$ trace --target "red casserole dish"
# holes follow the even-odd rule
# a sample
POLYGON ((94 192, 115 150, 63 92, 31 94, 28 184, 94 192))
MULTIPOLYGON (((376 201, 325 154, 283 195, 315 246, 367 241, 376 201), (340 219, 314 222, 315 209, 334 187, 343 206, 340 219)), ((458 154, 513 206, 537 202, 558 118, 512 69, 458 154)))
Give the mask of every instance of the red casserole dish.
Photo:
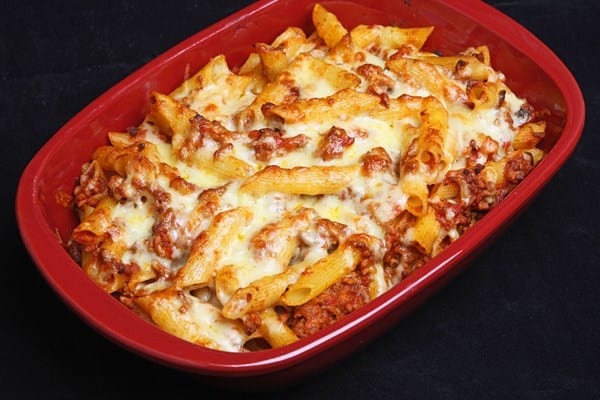
POLYGON ((534 108, 551 110, 550 125, 542 147, 547 151, 546 157, 516 189, 477 224, 444 251, 392 289, 343 320, 309 337, 282 348, 249 353, 230 353, 212 350, 183 341, 147 323, 97 287, 70 257, 61 244, 77 224, 76 216, 55 200, 58 192, 71 192, 82 165, 97 146, 106 143, 106 132, 136 126, 147 112, 147 99, 151 91, 169 92, 181 82, 186 70, 195 71, 206 63, 210 57, 223 52, 231 66, 241 63, 252 49, 252 43, 270 41, 288 26, 297 26, 308 32, 313 31, 310 15, 314 1, 263 0, 256 3, 201 31, 164 53, 117 84, 72 118, 43 146, 27 166, 20 180, 16 201, 16 213, 20 231, 26 246, 41 273, 56 292, 75 313, 109 339, 128 350, 159 363, 218 382, 231 383, 244 387, 268 387, 298 380, 327 366, 367 343, 414 309, 458 273, 525 208, 570 156, 582 133, 585 108, 581 92, 573 76, 553 52, 519 24, 482 2, 453 0, 414 0, 407 2, 388 0, 322 1, 324 5, 339 17, 344 26, 351 27, 359 23, 410 26, 435 25, 435 30, 424 48, 451 53, 482 44, 489 46, 494 68, 505 73, 508 85, 521 97, 527 98, 534 108))

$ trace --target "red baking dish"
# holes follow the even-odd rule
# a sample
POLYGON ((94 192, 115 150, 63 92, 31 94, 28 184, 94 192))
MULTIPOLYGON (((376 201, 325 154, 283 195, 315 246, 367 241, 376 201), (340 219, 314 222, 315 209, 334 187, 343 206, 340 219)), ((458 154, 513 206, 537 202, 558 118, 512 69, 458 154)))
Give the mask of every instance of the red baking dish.
POLYGON ((525 97, 538 109, 547 108, 551 113, 549 132, 543 144, 548 155, 514 191, 475 226, 444 251, 395 287, 345 319, 312 336, 282 348, 248 353, 230 353, 206 349, 170 335, 147 323, 96 286, 69 256, 61 244, 61 239, 66 240, 77 223, 76 216, 56 202, 58 192, 71 192, 82 165, 90 156, 94 148, 106 142, 108 130, 122 130, 138 124, 146 113, 148 93, 153 90, 169 92, 181 82, 187 71, 194 71, 206 63, 211 56, 224 52, 231 67, 243 61, 256 41, 269 42, 288 26, 295 25, 310 33, 313 29, 310 15, 314 0, 262 0, 199 32, 161 55, 117 84, 68 121, 38 152, 23 172, 16 197, 16 213, 22 238, 35 263, 49 284, 75 313, 106 337, 126 349, 161 364, 205 378, 211 382, 233 383, 238 387, 268 387, 297 381, 327 366, 367 343, 414 309, 465 267, 482 248, 501 232, 545 185, 570 156, 580 137, 583 128, 585 107, 580 88, 570 72, 551 50, 519 24, 483 2, 456 0, 354 0, 321 2, 349 28, 359 23, 407 26, 435 25, 435 31, 424 48, 456 53, 470 46, 489 45, 494 67, 506 74, 509 84, 519 96, 525 97))

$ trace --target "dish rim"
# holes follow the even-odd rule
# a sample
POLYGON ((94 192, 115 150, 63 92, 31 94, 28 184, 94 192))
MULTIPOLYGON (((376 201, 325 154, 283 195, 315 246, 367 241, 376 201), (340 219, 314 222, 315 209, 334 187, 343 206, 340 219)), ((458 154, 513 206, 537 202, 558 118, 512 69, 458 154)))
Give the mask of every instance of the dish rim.
MULTIPOLYGON (((565 162, 574 150, 582 133, 585 117, 585 105, 581 91, 573 75, 555 53, 524 27, 507 15, 484 2, 463 2, 459 0, 438 0, 437 2, 456 11, 496 35, 509 45, 524 54, 543 54, 542 62, 534 62, 546 74, 562 95, 566 109, 565 121, 560 136, 549 153, 522 183, 484 218, 493 219, 502 223, 478 223, 452 245, 453 252, 445 251, 435 257, 421 269, 347 318, 307 338, 282 348, 245 353, 230 353, 197 346, 171 335, 144 321, 98 288, 81 273, 67 279, 66 269, 78 266, 54 266, 56 257, 63 258, 67 254, 59 243, 48 243, 48 238, 53 236, 52 228, 46 223, 39 194, 39 179, 55 148, 63 147, 82 121, 101 112, 104 104, 115 102, 123 93, 161 65, 166 65, 193 46, 278 3, 284 0, 262 0, 245 7, 183 40, 124 78, 99 96, 71 118, 42 146, 27 165, 19 181, 15 206, 18 225, 24 244, 38 269, 56 293, 79 316, 104 336, 129 350, 163 364, 201 374, 245 376, 263 374, 293 366, 341 344, 368 328, 370 324, 398 310, 414 296, 427 291, 441 281, 469 256, 473 254, 475 247, 494 235, 505 225, 538 193, 565 162), (115 321, 109 311, 124 317, 122 322, 115 321), (83 296, 87 289, 103 295, 83 296)), ((352 3, 361 4, 356 0, 346 0, 352 3)), ((307 0, 301 4, 313 3, 307 0)))

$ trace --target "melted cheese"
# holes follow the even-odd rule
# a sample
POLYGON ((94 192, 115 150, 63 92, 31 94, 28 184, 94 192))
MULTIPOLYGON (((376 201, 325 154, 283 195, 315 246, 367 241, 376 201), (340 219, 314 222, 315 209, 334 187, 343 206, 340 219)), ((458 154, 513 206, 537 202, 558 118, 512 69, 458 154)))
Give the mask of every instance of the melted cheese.
MULTIPOLYGON (((243 287, 262 277, 281 273, 287 268, 268 257, 257 261, 252 252, 251 237, 267 224, 280 220, 285 214, 303 207, 311 208, 321 217, 344 225, 349 233, 365 232, 385 242, 385 230, 381 222, 390 220, 406 206, 407 196, 399 184, 398 172, 400 163, 409 143, 408 136, 418 123, 418 118, 410 117, 390 123, 365 114, 357 114, 336 122, 335 126, 343 130, 355 140, 338 158, 324 160, 317 155, 320 140, 332 128, 330 124, 304 120, 292 123, 273 122, 272 128, 280 129, 286 138, 302 134, 310 139, 306 146, 274 157, 266 163, 257 160, 247 135, 241 135, 233 142, 232 155, 258 170, 270 164, 286 168, 301 166, 345 166, 359 164, 362 156, 374 147, 384 147, 391 159, 392 171, 367 177, 359 176, 341 193, 316 196, 293 195, 274 192, 255 197, 239 190, 244 179, 226 179, 214 172, 177 158, 169 142, 164 140, 155 126, 143 123, 144 140, 156 144, 161 161, 176 169, 184 180, 196 186, 197 190, 184 194, 171 187, 169 179, 160 176, 155 183, 156 188, 168 194, 168 201, 160 207, 168 207, 175 214, 175 223, 167 235, 176 246, 171 259, 156 256, 149 245, 157 222, 157 204, 150 193, 139 193, 129 176, 124 185, 130 195, 126 202, 120 202, 112 210, 110 219, 121 228, 119 238, 127 249, 121 254, 120 263, 138 265, 143 271, 151 271, 151 264, 157 261, 175 274, 189 255, 192 240, 211 223, 211 217, 206 218, 192 229, 187 224, 196 211, 202 191, 227 185, 214 213, 245 206, 254 212, 251 221, 240 231, 218 261, 217 271, 226 266, 235 266, 237 285, 243 287)), ((504 115, 515 116, 525 101, 508 91, 502 108, 471 108, 442 99, 449 114, 449 132, 456 144, 453 168, 464 167, 463 152, 472 140, 477 140, 483 132, 501 145, 511 142, 521 121, 515 119, 512 124, 504 115)), ((243 131, 235 116, 251 105, 257 96, 252 85, 233 93, 226 78, 209 83, 190 93, 177 92, 179 98, 185 98, 191 109, 222 124, 229 131, 243 131)), ((238 329, 220 315, 217 308, 195 297, 186 317, 213 339, 211 346, 228 351, 241 351, 244 339, 238 329)), ((293 70, 296 83, 301 87, 300 98, 323 98, 336 93, 333 83, 311 69, 309 63, 302 63, 293 70)), ((382 49, 376 54, 364 50, 363 57, 344 62, 328 58, 328 53, 308 45, 304 47, 311 55, 355 75, 360 64, 369 63, 384 68, 387 61, 380 56, 392 54, 392 49, 382 49)), ((387 70, 383 72, 395 82, 387 94, 392 99, 405 94, 424 97, 432 95, 423 85, 414 86, 387 70)), ((305 248, 303 259, 315 261, 325 256, 322 239, 309 230, 299 234, 305 248)), ((380 261, 377 266, 371 290, 378 295, 395 283, 385 279, 380 261)), ((210 160, 218 145, 208 140, 203 148, 198 149, 196 156, 210 160)), ((403 239, 407 244, 413 240, 412 227, 403 239)), ((359 91, 367 90, 366 80, 362 76, 359 91)), ((455 84, 464 90, 467 83, 456 80, 455 84)), ((454 229, 447 233, 454 239, 459 236, 454 229)), ((502 74, 495 74, 490 79, 503 80, 502 74)))

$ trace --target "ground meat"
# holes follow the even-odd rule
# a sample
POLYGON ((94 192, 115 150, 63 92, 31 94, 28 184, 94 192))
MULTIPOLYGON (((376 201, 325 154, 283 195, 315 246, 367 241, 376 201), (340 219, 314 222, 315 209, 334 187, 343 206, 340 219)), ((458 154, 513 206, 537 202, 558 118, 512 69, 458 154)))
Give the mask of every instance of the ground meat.
POLYGON ((323 218, 319 218, 315 223, 315 227, 318 234, 323 241, 324 246, 328 251, 332 251, 337 248, 340 242, 345 235, 347 226, 343 224, 327 219, 323 218))
POLYGON ((262 161, 269 161, 273 158, 282 156, 288 153, 304 147, 309 143, 310 139, 305 135, 301 134, 291 137, 284 137, 283 132, 278 129, 266 128, 261 129, 248 132, 248 136, 252 141, 250 145, 254 149, 256 159, 262 161))
POLYGON ((261 326, 262 322, 262 320, 258 312, 252 312, 244 316, 242 321, 247 334, 251 334, 257 330, 261 326))
POLYGON ((370 301, 369 292, 368 288, 370 280, 369 275, 362 275, 357 272, 353 272, 327 289, 317 297, 306 303, 297 307, 290 312, 287 323, 298 337, 302 338, 317 332, 330 325, 351 312, 360 308, 370 301))
POLYGON ((385 238, 387 250, 384 255, 383 260, 383 265, 387 273, 394 273, 390 272, 399 268, 403 277, 408 275, 426 263, 429 259, 427 254, 415 244, 410 244, 404 243, 403 238, 407 230, 414 225, 416 221, 416 217, 406 210, 403 211, 387 224, 385 238))
POLYGON ((391 158, 387 152, 383 147, 375 147, 364 154, 361 158, 361 169, 363 174, 367 176, 371 176, 375 175, 379 173, 391 172, 391 168, 392 162, 391 158))
POLYGON ((234 139, 237 134, 236 132, 228 130, 218 121, 212 121, 207 119, 201 115, 198 114, 190 121, 194 130, 200 133, 198 145, 202 147, 203 143, 202 138, 206 136, 209 137, 218 143, 225 143, 234 139))
POLYGON ((516 184, 523 180, 531 170, 533 166, 531 159, 524 155, 523 155, 509 159, 504 170, 504 176, 506 180, 512 184, 516 184))
POLYGON ((378 66, 371 64, 366 64, 362 65, 357 68, 357 73, 362 76, 367 80, 368 84, 368 91, 372 93, 379 94, 385 93, 391 91, 394 85, 394 80, 390 77, 384 73, 384 69, 378 66))
POLYGON ((77 207, 81 208, 87 205, 95 207, 101 199, 107 195, 108 189, 107 179, 104 174, 97 161, 94 161, 84 167, 78 183, 74 190, 74 200, 77 207))
POLYGON ((181 233, 182 229, 177 223, 176 216, 172 208, 169 208, 161 213, 157 221, 152 229, 151 247, 157 255, 161 256, 161 257, 170 259, 172 256, 176 246, 170 233, 175 231, 181 233))
POLYGON ((403 278, 409 275, 416 270, 424 265, 429 259, 431 258, 415 245, 407 245, 400 242, 395 242, 385 253, 383 262, 386 269, 394 269, 401 268, 401 275, 403 278))
POLYGON ((345 149, 354 143, 354 138, 348 135, 345 130, 334 126, 330 130, 326 135, 322 137, 315 155, 322 157, 321 158, 325 161, 340 158, 342 157, 345 149))

